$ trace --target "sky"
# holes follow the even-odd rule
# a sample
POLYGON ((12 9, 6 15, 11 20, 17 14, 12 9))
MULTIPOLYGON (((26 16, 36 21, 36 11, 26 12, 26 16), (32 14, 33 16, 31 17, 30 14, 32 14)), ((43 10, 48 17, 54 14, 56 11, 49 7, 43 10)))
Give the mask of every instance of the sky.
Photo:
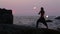
POLYGON ((60 14, 60 0, 0 0, 0 8, 12 9, 13 15, 26 16, 31 16, 38 15, 39 12, 41 7, 44 7, 45 13, 45 15, 55 16, 59 16, 60 14))

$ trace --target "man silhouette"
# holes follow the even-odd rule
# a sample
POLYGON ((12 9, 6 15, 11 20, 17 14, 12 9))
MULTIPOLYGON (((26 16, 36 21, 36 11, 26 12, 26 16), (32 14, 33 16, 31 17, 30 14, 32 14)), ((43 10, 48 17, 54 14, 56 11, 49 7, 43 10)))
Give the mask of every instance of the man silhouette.
POLYGON ((43 7, 41 7, 41 11, 37 14, 42 15, 40 17, 37 21, 36 25, 37 29, 38 27, 39 22, 43 23, 48 29, 48 27, 44 17, 45 12, 43 7))

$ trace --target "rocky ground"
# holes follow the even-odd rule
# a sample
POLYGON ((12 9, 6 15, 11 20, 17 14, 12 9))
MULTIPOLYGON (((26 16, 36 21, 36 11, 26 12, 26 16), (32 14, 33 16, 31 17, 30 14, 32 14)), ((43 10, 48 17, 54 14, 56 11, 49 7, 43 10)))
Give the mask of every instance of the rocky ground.
POLYGON ((38 28, 38 29, 33 27, 27 26, 20 26, 12 24, 0 24, 0 34, 60 34, 60 31, 50 29, 42 28, 38 28))

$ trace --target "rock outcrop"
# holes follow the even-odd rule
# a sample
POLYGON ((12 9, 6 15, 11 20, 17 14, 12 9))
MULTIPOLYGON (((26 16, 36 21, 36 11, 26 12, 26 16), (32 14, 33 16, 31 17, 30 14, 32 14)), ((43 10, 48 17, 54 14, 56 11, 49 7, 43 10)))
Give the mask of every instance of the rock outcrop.
POLYGON ((60 16, 59 16, 54 19, 56 19, 60 20, 60 16))
POLYGON ((46 22, 54 22, 51 20, 46 20, 46 22))
POLYGON ((2 9, 0 7, 0 24, 13 24, 13 17, 12 10, 2 9))

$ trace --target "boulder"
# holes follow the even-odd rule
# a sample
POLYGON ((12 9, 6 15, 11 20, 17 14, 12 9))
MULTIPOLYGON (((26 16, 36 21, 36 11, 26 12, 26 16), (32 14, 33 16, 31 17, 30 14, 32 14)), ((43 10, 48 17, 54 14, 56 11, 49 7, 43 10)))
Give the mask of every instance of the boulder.
POLYGON ((51 20, 46 20, 46 22, 54 22, 51 20))
POLYGON ((54 19, 56 19, 60 20, 60 16, 59 16, 54 19))
POLYGON ((13 17, 12 10, 2 9, 0 7, 0 24, 13 24, 13 17))

